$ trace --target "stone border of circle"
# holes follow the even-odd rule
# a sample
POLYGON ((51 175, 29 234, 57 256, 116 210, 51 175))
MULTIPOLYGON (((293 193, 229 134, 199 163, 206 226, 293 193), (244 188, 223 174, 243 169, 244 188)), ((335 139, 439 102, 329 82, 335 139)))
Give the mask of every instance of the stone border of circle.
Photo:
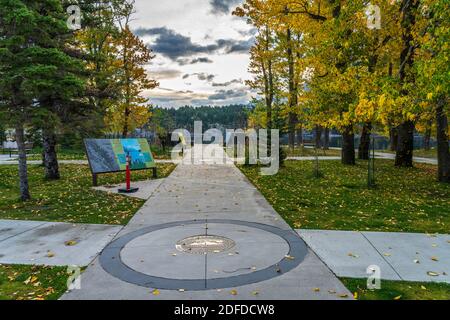
POLYGON ((165 290, 177 290, 181 289, 193 291, 198 291, 236 287, 256 283, 274 278, 282 275, 297 267, 304 259, 307 253, 307 247, 303 240, 292 230, 286 230, 264 224, 252 222, 226 219, 210 219, 206 220, 194 220, 173 222, 146 227, 132 232, 118 238, 105 247, 99 258, 102 268, 111 275, 123 281, 143 287, 160 289, 165 290), (289 246, 289 251, 288 255, 277 263, 260 270, 257 270, 250 273, 222 278, 202 279, 177 279, 158 277, 139 272, 131 268, 122 261, 120 253, 125 246, 131 241, 139 237, 155 231, 180 226, 200 224, 205 224, 207 223, 239 225, 262 230, 276 235, 283 239, 289 246))

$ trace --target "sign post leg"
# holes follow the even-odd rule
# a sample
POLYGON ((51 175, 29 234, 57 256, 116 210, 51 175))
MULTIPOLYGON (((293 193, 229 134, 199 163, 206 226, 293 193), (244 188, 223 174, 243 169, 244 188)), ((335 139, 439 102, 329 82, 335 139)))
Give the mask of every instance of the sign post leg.
POLYGON ((127 155, 126 162, 126 188, 120 188, 118 191, 121 193, 134 193, 138 191, 140 189, 138 188, 131 188, 131 167, 130 169, 131 163, 131 159, 129 155, 127 155))
POLYGON ((126 171, 126 190, 129 192, 131 188, 131 177, 129 163, 127 160, 126 171))

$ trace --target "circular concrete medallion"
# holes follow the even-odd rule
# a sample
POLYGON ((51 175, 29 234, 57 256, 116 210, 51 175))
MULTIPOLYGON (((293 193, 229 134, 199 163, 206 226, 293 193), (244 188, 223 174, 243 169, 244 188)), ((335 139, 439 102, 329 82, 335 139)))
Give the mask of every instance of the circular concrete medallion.
MULTIPOLYGON (((209 219, 207 220, 195 220, 174 222, 146 227, 129 233, 113 241, 105 247, 99 258, 102 268, 111 275, 123 281, 140 286, 150 288, 156 288, 164 290, 178 290, 181 288, 187 290, 196 291, 237 287, 267 280, 280 276, 298 267, 304 259, 307 253, 307 249, 306 245, 293 230, 288 230, 282 229, 269 225, 245 221, 222 219, 209 219), (227 225, 242 226, 255 229, 269 233, 281 239, 282 242, 286 243, 289 249, 288 254, 279 261, 262 269, 258 269, 249 273, 242 274, 225 277, 207 277, 205 271, 205 278, 187 279, 166 278, 159 276, 151 275, 134 269, 123 261, 121 254, 123 249, 132 241, 153 232, 167 229, 167 233, 172 228, 182 226, 197 225, 199 224, 222 224, 227 225)), ((207 251, 204 255, 205 259, 209 259, 207 251)), ((266 252, 263 254, 270 254, 270 252, 266 252)))
POLYGON ((234 241, 228 238, 220 236, 212 235, 196 235, 198 236, 189 237, 178 241, 176 245, 176 249, 182 252, 185 252, 193 254, 197 254, 218 253, 232 249, 235 245, 234 241))

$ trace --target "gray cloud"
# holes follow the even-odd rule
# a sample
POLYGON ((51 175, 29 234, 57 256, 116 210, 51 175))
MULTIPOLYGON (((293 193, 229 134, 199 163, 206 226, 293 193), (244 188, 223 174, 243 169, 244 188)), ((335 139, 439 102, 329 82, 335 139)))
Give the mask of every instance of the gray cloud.
POLYGON ((256 28, 252 28, 249 30, 237 30, 237 31, 241 36, 246 37, 254 37, 257 33, 258 32, 256 28))
POLYGON ((181 71, 173 69, 152 69, 150 73, 153 76, 158 80, 169 79, 173 79, 177 78, 181 75, 181 71))
POLYGON ((190 37, 184 36, 172 30, 165 27, 153 28, 150 29, 140 28, 134 31, 135 34, 139 36, 158 36, 151 45, 153 51, 174 60, 199 54, 210 54, 219 52, 232 53, 248 53, 254 42, 253 36, 246 40, 220 39, 209 45, 204 45, 193 43, 190 37))
POLYGON ((221 14, 226 14, 230 13, 231 10, 232 12, 233 7, 237 5, 243 1, 239 0, 210 0, 210 3, 212 7, 211 12, 212 10, 212 13, 220 15, 221 14))
POLYGON ((247 91, 243 89, 238 89, 240 90, 217 90, 215 94, 209 96, 208 99, 213 101, 218 100, 227 100, 227 99, 244 97, 247 95, 247 91))
POLYGON ((227 82, 221 83, 215 83, 217 82, 212 83, 212 86, 215 87, 227 87, 233 84, 241 84, 243 83, 242 79, 234 79, 232 80, 227 82))
POLYGON ((189 78, 191 76, 197 76, 198 79, 202 81, 206 81, 210 82, 214 80, 215 76, 216 75, 204 73, 194 73, 192 74, 186 74, 181 78, 185 79, 189 78))
POLYGON ((185 58, 181 58, 177 60, 178 64, 182 66, 187 65, 197 64, 202 63, 213 63, 213 61, 207 57, 198 57, 200 58, 189 59, 185 58))

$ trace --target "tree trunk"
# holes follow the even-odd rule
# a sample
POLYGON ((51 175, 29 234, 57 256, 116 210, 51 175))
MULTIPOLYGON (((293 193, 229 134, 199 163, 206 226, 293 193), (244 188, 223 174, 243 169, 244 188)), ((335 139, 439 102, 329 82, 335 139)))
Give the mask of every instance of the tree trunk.
POLYGON ((291 29, 287 27, 287 52, 289 75, 289 126, 288 124, 289 130, 289 144, 291 149, 293 150, 295 146, 295 129, 297 122, 297 116, 294 109, 296 108, 297 104, 297 93, 295 79, 295 65, 292 47, 291 34, 291 29))
POLYGON ((425 150, 430 150, 431 134, 431 128, 432 124, 430 123, 428 123, 427 126, 424 136, 424 142, 423 146, 425 150))
POLYGON ((129 133, 129 117, 131 112, 129 110, 128 105, 125 109, 124 116, 124 124, 123 128, 122 133, 123 138, 127 138, 129 133))
POLYGON ((295 146, 295 129, 296 119, 295 114, 291 113, 289 113, 289 120, 288 118, 289 124, 289 146, 291 150, 293 150, 295 146))
POLYGON ((322 127, 318 125, 316 125, 315 128, 315 145, 317 149, 320 149, 322 146, 322 127))
POLYGON ((371 137, 372 124, 369 122, 365 123, 364 123, 361 134, 360 142, 358 150, 358 158, 361 160, 369 160, 370 139, 371 137))
POLYGON ((444 110, 445 99, 439 99, 436 110, 437 135, 438 167, 438 180, 441 182, 450 183, 450 157, 448 135, 448 120, 444 110))
POLYGON ((325 150, 329 150, 330 140, 330 130, 329 128, 325 128, 324 133, 324 138, 323 149, 325 150))
POLYGON ((297 144, 300 148, 303 144, 303 127, 300 126, 297 130, 297 144))
POLYGON ((391 151, 395 151, 397 150, 398 140, 398 131, 396 127, 394 129, 394 127, 390 129, 390 149, 391 151))
MULTIPOLYGON (((266 70, 264 58, 262 61, 262 65, 263 73, 265 88, 265 95, 267 111, 267 127, 269 130, 273 128, 272 117, 272 108, 274 93, 273 74, 272 65, 272 61, 270 57, 267 60, 267 70, 266 70)), ((270 50, 270 42, 271 38, 269 26, 266 26, 265 33, 265 49, 268 54, 270 50)))
POLYGON ((26 201, 31 199, 29 191, 28 177, 27 168, 27 158, 25 146, 24 135, 24 129, 22 124, 17 124, 15 132, 16 134, 16 140, 18 148, 19 163, 18 167, 19 171, 20 197, 22 201, 26 201))
POLYGON ((354 134, 352 125, 345 127, 342 133, 343 140, 342 145, 342 163, 346 165, 354 165, 356 164, 355 153, 354 134))
POLYGON ((414 123, 411 121, 406 121, 398 127, 398 137, 397 148, 396 153, 395 166, 402 167, 413 167, 413 155, 414 133, 414 123))
POLYGON ((49 180, 56 180, 60 179, 59 166, 57 158, 56 145, 56 135, 52 129, 43 129, 43 144, 44 160, 45 174, 45 178, 49 180))
MULTIPOLYGON (((413 31, 416 21, 416 13, 417 15, 420 2, 419 0, 402 0, 401 9, 402 43, 403 41, 402 50, 400 56, 399 77, 400 83, 403 87, 407 82, 412 82, 413 79, 407 79, 407 71, 413 68, 415 51, 413 31)), ((395 166, 406 167, 413 167, 413 161, 414 123, 409 120, 405 120, 398 128, 398 142, 396 154, 395 166)), ((404 86, 401 91, 401 96, 407 96, 409 92, 404 86)))

